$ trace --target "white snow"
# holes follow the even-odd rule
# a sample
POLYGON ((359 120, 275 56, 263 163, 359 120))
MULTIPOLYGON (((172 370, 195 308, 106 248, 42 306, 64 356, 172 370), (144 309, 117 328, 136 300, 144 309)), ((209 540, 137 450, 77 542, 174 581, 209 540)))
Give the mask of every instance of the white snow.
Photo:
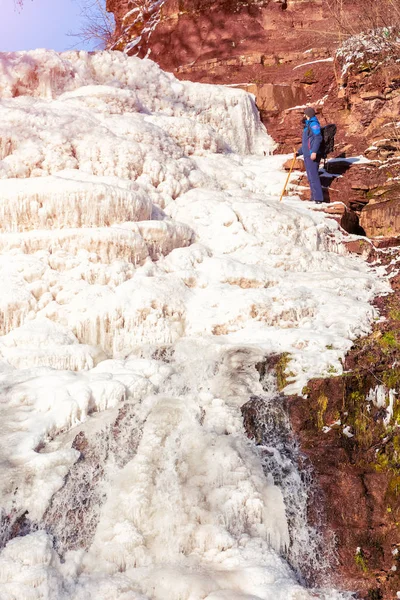
POLYGON ((344 435, 348 438, 354 437, 352 436, 355 435, 351 433, 351 429, 350 426, 346 426, 344 427, 343 428, 343 435, 344 435))
POLYGON ((362 155, 361 155, 357 157, 337 158, 333 158, 329 159, 328 163, 333 163, 338 162, 343 163, 341 162, 346 162, 350 164, 367 164, 371 162, 369 159, 362 155))
POLYGON ((372 402, 373 405, 378 408, 386 408, 386 414, 383 420, 385 427, 389 426, 393 416, 393 410, 396 393, 396 390, 392 389, 388 389, 385 385, 381 384, 376 386, 375 388, 371 388, 366 398, 367 402, 372 402))
POLYGON ((333 62, 334 59, 331 57, 324 59, 319 59, 301 64, 294 67, 293 70, 299 69, 299 68, 313 64, 327 62, 333 62))
POLYGON ((140 431, 136 452, 122 467, 109 459, 104 472, 104 500, 88 549, 68 552, 61 563, 48 535, 41 531, 10 541, 0 557, 0 581, 3 599, 113 599, 211 600, 257 598, 265 600, 305 600, 315 596, 331 600, 345 597, 335 591, 309 592, 300 586, 282 556, 290 542, 283 491, 263 472, 260 456, 244 434, 240 408, 252 393, 263 393, 254 365, 271 353, 290 352, 287 393, 299 392, 311 377, 341 370, 341 361, 355 338, 368 332, 376 313, 371 299, 390 289, 381 271, 348 254, 342 243, 345 236, 336 223, 293 197, 278 201, 287 174, 281 169, 286 156, 269 156, 275 145, 262 126, 252 98, 242 90, 178 81, 151 62, 116 53, 53 52, 41 50, 0 55, 0 229, 0 411, 2 422, 0 445, 2 507, 9 520, 25 512, 40 524, 47 507, 80 454, 70 445, 81 428, 90 436, 98 416, 111 425, 123 403, 133 411, 140 431), (171 352, 169 364, 151 357, 165 351, 171 352))
POLYGON ((394 54, 393 51, 397 47, 399 42, 397 27, 378 27, 376 29, 350 36, 343 42, 336 52, 336 56, 342 63, 342 76, 346 75, 349 70, 355 64, 359 65, 363 63, 375 68, 380 64, 392 60, 394 54))

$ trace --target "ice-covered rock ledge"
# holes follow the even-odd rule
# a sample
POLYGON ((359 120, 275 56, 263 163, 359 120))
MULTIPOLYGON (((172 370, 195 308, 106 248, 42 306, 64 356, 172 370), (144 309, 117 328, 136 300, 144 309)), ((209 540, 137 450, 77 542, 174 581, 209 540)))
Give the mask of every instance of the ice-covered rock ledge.
MULTIPOLYGON (((109 463, 104 474, 104 500, 91 551, 72 553, 62 565, 44 532, 11 541, 0 559, 0 580, 7 598, 62 598, 99 598, 216 599, 255 597, 278 600, 309 598, 278 554, 290 543, 281 490, 264 477, 258 455, 245 438, 238 408, 258 384, 253 363, 267 353, 289 352, 291 356, 288 392, 299 391, 309 378, 343 368, 340 361, 356 337, 368 331, 376 315, 370 300, 390 289, 380 272, 345 251, 337 224, 293 199, 278 200, 286 175, 280 168, 285 158, 269 155, 274 145, 259 120, 252 98, 241 90, 180 82, 151 62, 110 52, 95 53, 34 51, 0 55, 0 275, 0 330, 1 458, 3 462, 0 490, 7 523, 26 509, 39 524, 50 501, 80 453, 70 447, 78 423, 88 430, 112 419, 122 402, 133 404, 142 439, 135 454, 122 470, 109 463), (147 348, 175 350, 171 365, 141 358, 147 348), (231 383, 240 372, 248 383, 231 383)), ((319 597, 336 598, 334 591, 319 597)))

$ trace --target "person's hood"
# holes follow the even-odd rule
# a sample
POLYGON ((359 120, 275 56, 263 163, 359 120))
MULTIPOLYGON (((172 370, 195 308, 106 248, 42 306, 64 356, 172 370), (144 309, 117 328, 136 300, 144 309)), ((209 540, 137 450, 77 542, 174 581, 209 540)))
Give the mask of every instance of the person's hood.
POLYGON ((314 123, 318 123, 319 124, 318 118, 315 116, 306 121, 304 125, 304 128, 308 128, 310 124, 314 123))

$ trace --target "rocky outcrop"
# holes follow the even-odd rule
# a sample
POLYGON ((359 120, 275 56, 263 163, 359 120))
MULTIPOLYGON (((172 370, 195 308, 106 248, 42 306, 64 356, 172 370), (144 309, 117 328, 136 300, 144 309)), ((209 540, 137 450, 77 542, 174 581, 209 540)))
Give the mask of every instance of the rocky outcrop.
MULTIPOLYGON (((322 491, 326 533, 333 531, 336 537, 338 563, 334 568, 336 584, 344 588, 357 590, 361 598, 370 599, 393 600, 400 587, 400 399, 400 336, 399 332, 400 314, 399 275, 393 279, 394 294, 376 300, 377 307, 386 320, 375 327, 369 336, 358 341, 348 355, 344 365, 345 375, 310 381, 303 391, 303 397, 290 397, 288 403, 292 426, 300 441, 302 451, 312 463, 318 489, 322 491)), ((385 259, 388 263, 399 256, 393 251, 385 259)), ((375 253, 370 255, 373 260, 383 256, 375 253)))
POLYGON ((377 237, 375 236, 389 237, 398 234, 400 231, 400 198, 397 196, 387 200, 371 202, 362 210, 361 217, 361 226, 369 237, 377 237))
POLYGON ((257 105, 260 111, 266 114, 278 114, 282 111, 298 105, 304 105, 308 100, 306 91, 300 83, 284 84, 262 83, 263 84, 250 83, 248 84, 235 86, 243 89, 248 92, 253 94, 257 99, 257 105))
POLYGON ((400 108, 400 69, 397 63, 384 69, 378 63, 367 72, 363 63, 353 65, 351 72, 345 76, 343 84, 345 103, 352 117, 348 125, 348 136, 359 136, 361 141, 364 137, 365 154, 371 162, 364 169, 364 177, 352 179, 352 188, 359 190, 360 214, 360 224, 369 237, 387 237, 400 235, 400 187, 398 182, 400 174, 400 129, 398 123, 398 116, 400 108))
POLYGON ((120 36, 122 32, 123 23, 123 19, 125 15, 129 12, 130 8, 133 8, 133 3, 129 0, 106 0, 106 11, 114 14, 116 29, 116 36, 120 36))

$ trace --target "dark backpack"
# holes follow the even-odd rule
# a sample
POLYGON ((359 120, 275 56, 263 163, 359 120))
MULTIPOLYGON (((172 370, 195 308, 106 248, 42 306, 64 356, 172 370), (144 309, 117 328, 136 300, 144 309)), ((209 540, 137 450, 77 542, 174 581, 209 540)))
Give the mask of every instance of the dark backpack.
POLYGON ((319 151, 319 154, 321 154, 322 158, 326 159, 327 155, 334 151, 335 135, 338 127, 334 124, 329 124, 321 128, 322 140, 319 151))

